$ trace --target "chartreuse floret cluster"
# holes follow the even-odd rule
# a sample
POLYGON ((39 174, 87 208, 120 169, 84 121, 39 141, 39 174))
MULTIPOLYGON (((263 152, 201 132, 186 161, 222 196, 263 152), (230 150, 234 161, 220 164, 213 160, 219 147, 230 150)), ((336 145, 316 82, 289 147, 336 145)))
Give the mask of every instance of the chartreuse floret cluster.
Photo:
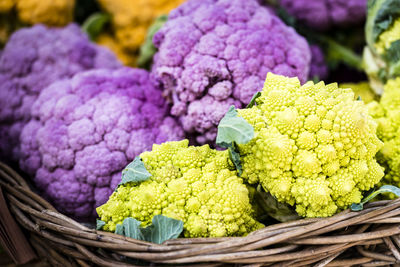
POLYGON ((379 103, 375 101, 368 104, 371 115, 375 118, 378 123, 377 133, 380 139, 384 142, 384 146, 379 152, 377 156, 378 160, 385 168, 386 175, 382 181, 383 184, 390 184, 400 187, 400 109, 400 77, 387 82, 384 88, 384 92, 379 103))
POLYGON ((242 179, 237 176, 227 151, 217 151, 212 149, 207 145, 199 147, 188 146, 188 140, 172 142, 167 142, 160 145, 153 145, 152 151, 142 153, 140 157, 151 176, 148 180, 141 182, 129 182, 119 185, 106 204, 97 208, 98 214, 105 223, 103 230, 114 232, 117 224, 122 224, 125 218, 132 217, 142 222, 143 226, 151 224, 153 216, 160 214, 167 217, 184 221, 184 236, 189 237, 207 237, 242 236, 264 226, 254 219, 254 212, 249 200, 249 192, 242 179))
POLYGON ((251 184, 258 183, 279 201, 295 206, 298 214, 307 217, 324 217, 332 215, 354 203, 359 203, 362 198, 362 192, 375 186, 384 175, 383 168, 376 162, 375 155, 383 144, 376 135, 377 124, 368 114, 368 110, 362 101, 354 101, 354 93, 349 89, 338 88, 337 84, 329 84, 308 82, 302 86, 297 78, 288 78, 269 73, 260 96, 256 100, 256 105, 250 108, 238 110, 238 114, 254 127, 255 134, 253 139, 246 144, 238 145, 243 171, 242 177, 251 184))

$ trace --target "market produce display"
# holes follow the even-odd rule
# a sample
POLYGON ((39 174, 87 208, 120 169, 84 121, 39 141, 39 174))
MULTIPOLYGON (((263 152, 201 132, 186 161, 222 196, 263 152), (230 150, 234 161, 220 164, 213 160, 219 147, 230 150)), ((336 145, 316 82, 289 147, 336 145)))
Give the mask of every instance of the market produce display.
POLYGON ((113 33, 109 37, 113 40, 106 41, 103 39, 99 39, 99 43, 107 46, 119 55, 124 64, 135 66, 140 47, 145 40, 148 29, 159 16, 168 14, 173 9, 185 1, 183 0, 137 0, 133 1, 129 0, 98 0, 98 1, 102 8, 112 16, 112 29, 113 33))
POLYGON ((330 216, 346 208, 353 203, 359 203, 362 198, 362 192, 372 188, 384 177, 383 168, 376 162, 375 155, 383 145, 376 135, 377 124, 368 113, 368 109, 362 101, 355 100, 351 89, 339 89, 336 84, 326 85, 322 82, 315 84, 310 81, 301 86, 299 78, 289 78, 269 73, 260 96, 255 100, 256 104, 252 107, 238 110, 238 114, 254 127, 255 137, 247 144, 238 144, 243 170, 242 177, 251 184, 260 183, 266 191, 271 193, 278 201, 294 205, 298 214, 307 217, 325 217, 330 216))
POLYGON ((142 152, 151 149, 152 144, 172 140, 179 140, 183 138, 183 132, 175 120, 167 115, 168 109, 160 91, 154 85, 147 72, 139 69, 122 68, 117 70, 96 70, 79 73, 72 78, 53 83, 42 91, 32 107, 32 114, 34 118, 22 129, 20 167, 32 175, 37 186, 62 212, 77 217, 91 217, 94 213, 94 208, 104 203, 119 182, 121 170, 136 156, 142 152))
MULTIPOLYGON (((393 251, 386 239, 362 239, 398 229, 391 226, 389 230, 379 226, 383 222, 397 223, 397 203, 366 205, 376 214, 371 217, 365 210, 352 216, 379 193, 382 200, 400 196, 400 124, 400 0, 93 0, 89 1, 63 0, 0 0, 0 146, 0 159, 28 179, 27 184, 4 164, 0 163, 1 189, 6 199, 22 190, 28 195, 10 199, 14 214, 33 231, 40 230, 32 240, 48 237, 60 230, 67 241, 59 252, 83 258, 88 256, 94 264, 101 265, 110 257, 141 266, 157 253, 166 253, 153 263, 182 264, 202 261, 213 262, 215 254, 225 263, 258 262, 260 257, 268 261, 282 256, 293 257, 300 251, 319 251, 319 245, 326 245, 326 255, 334 264, 335 257, 348 256, 333 247, 342 244, 332 233, 344 236, 347 244, 374 244, 374 249, 385 244, 393 251), (34 193, 39 194, 64 215, 58 214, 34 193), (279 225, 274 223, 296 220, 302 218, 320 218, 279 225), (18 209, 27 214, 25 222, 19 216, 18 209), (297 237, 281 247, 287 236, 297 237), (72 228, 60 224, 64 219, 71 222, 72 228), (187 239, 163 242, 180 237, 203 239, 187 239), (385 213, 376 213, 381 207, 388 208, 385 213), (337 217, 325 219, 349 208, 337 217), (87 235, 76 243, 81 232, 87 235), (136 248, 142 253, 136 260, 136 248), (95 232, 94 228, 112 233, 95 232)), ((397 261, 396 255, 383 255, 379 261, 397 261)))
POLYGON ((368 0, 279 0, 279 4, 289 13, 308 26, 318 30, 326 30, 335 26, 346 26, 363 23, 366 15, 367 3, 368 0))
POLYGON ((377 94, 382 94, 384 85, 386 81, 400 76, 400 59, 399 55, 400 45, 400 5, 398 0, 377 0, 375 1, 370 1, 368 7, 368 15, 365 27, 365 33, 367 45, 364 50, 364 68, 370 79, 371 86, 377 94))
POLYGON ((302 82, 306 81, 309 73, 311 56, 310 49, 305 39, 297 34, 293 29, 285 25, 277 16, 254 0, 245 1, 241 0, 226 1, 222 0, 209 0, 203 1, 189 0, 170 13, 168 21, 154 36, 153 42, 159 50, 154 59, 152 73, 161 81, 164 88, 164 94, 169 96, 173 104, 171 113, 179 118, 186 132, 196 137, 196 141, 201 144, 214 142, 217 133, 216 126, 230 105, 241 107, 249 102, 254 93, 261 87, 268 71, 289 76, 297 76, 302 82))
POLYGON ((0 55, 0 157, 9 159, 11 157, 16 160, 19 158, 18 147, 18 139, 22 128, 31 117, 30 113, 31 107, 41 90, 53 82, 61 79, 68 78, 81 71, 97 68, 116 68, 120 66, 119 62, 111 52, 90 42, 75 23, 62 28, 49 28, 42 25, 21 29, 13 34, 0 55))
MULTIPOLYGON (((129 217, 135 218, 144 225, 150 224, 154 216, 161 214, 167 217, 183 221, 184 237, 208 237, 243 236, 264 226, 254 219, 254 211, 250 203, 248 189, 241 178, 237 176, 234 166, 230 161, 228 151, 218 151, 211 149, 207 144, 200 147, 188 146, 188 139, 177 142, 167 142, 161 145, 154 145, 152 151, 143 153, 135 161, 143 161, 145 168, 149 174, 147 178, 139 181, 134 180, 122 181, 107 203, 96 209, 102 221, 106 222, 102 229, 114 232, 117 224, 122 224, 123 220, 129 217)), ((130 166, 126 166, 128 173, 130 166)))

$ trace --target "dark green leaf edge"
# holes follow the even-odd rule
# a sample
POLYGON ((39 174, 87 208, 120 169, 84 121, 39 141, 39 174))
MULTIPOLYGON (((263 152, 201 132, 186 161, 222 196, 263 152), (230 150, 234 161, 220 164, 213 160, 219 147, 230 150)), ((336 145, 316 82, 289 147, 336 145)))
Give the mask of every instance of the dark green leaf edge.
POLYGON ((261 92, 256 92, 253 96, 251 100, 247 106, 246 107, 246 108, 250 108, 254 106, 256 102, 256 99, 260 97, 261 96, 261 92))

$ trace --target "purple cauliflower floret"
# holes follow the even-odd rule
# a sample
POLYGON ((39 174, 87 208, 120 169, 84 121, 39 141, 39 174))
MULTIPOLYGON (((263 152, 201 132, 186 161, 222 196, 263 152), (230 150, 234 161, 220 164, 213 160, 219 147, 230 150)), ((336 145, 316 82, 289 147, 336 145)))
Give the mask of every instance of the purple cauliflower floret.
POLYGON ((363 22, 365 18, 367 9, 367 0, 280 0, 280 5, 290 14, 300 21, 304 23, 308 26, 318 30, 326 30, 334 26, 345 26, 353 24, 358 24, 363 22))
POLYGON ((14 33, 9 40, 0 57, 0 157, 8 158, 12 156, 15 160, 19 157, 18 148, 18 141, 20 133, 23 127, 30 118, 30 108, 43 88, 58 80, 71 77, 78 72, 98 68, 116 68, 122 66, 114 55, 108 50, 90 42, 88 38, 77 25, 71 24, 63 28, 51 28, 41 25, 22 29, 14 33))
POLYGON ((310 46, 312 58, 311 59, 309 78, 312 79, 316 77, 320 80, 325 80, 328 76, 328 68, 323 51, 318 45, 312 44, 310 46))
POLYGON ((309 47, 305 39, 297 34, 295 30, 285 25, 277 16, 254 0, 189 0, 170 13, 168 21, 154 36, 153 42, 159 51, 154 58, 152 73, 161 83, 165 94, 171 99, 173 106, 170 112, 179 118, 188 135, 194 135, 200 144, 211 143, 216 139, 216 126, 232 104, 239 108, 247 104, 255 93, 261 89, 267 73, 272 72, 283 75, 299 77, 302 82, 307 80, 311 56, 309 47))
POLYGON ((32 119, 23 129, 21 134, 20 161, 21 169, 32 175, 34 182, 46 198, 50 200, 60 211, 79 219, 95 215, 95 208, 106 201, 120 181, 121 170, 141 152, 151 149, 153 143, 159 144, 166 141, 182 140, 184 132, 176 120, 168 116, 168 107, 161 93, 146 70, 126 68, 115 70, 98 69, 80 73, 71 78, 53 83, 42 91, 32 107, 32 119))

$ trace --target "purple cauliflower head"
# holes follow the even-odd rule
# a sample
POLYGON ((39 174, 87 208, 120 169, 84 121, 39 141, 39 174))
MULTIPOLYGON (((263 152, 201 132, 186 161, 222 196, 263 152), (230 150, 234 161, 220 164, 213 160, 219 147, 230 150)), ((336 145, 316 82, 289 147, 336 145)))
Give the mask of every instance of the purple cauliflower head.
POLYGON ((280 5, 290 14, 300 21, 304 23, 308 26, 318 30, 326 30, 334 26, 345 26, 353 24, 362 23, 365 18, 367 9, 367 0, 280 0, 280 5))
POLYGON ((30 109, 41 90, 53 82, 70 77, 78 72, 98 68, 116 68, 121 66, 115 56, 108 50, 90 42, 88 38, 77 25, 71 24, 63 28, 51 28, 41 25, 22 29, 14 33, 9 40, 0 57, 0 157, 11 157, 18 159, 18 139, 22 128, 30 118, 30 109))
POLYGON ((328 75, 328 68, 323 51, 320 46, 313 44, 310 45, 310 46, 312 58, 311 61, 310 69, 309 78, 312 79, 316 77, 321 80, 327 79, 328 75))
POLYGON ((168 22, 154 35, 153 42, 159 51, 154 58, 152 73, 162 84, 164 94, 168 95, 173 104, 171 111, 173 115, 178 116, 186 132, 195 136, 199 144, 214 142, 216 135, 216 126, 231 104, 239 108, 248 103, 254 94, 261 89, 266 76, 268 72, 289 76, 297 76, 303 82, 307 80, 311 55, 309 47, 305 39, 297 34, 295 30, 285 25, 279 18, 266 8, 261 6, 256 0, 189 0, 170 13, 168 22))
POLYGON ((94 217, 95 207, 104 204, 119 182, 122 169, 139 154, 146 150, 150 150, 153 143, 159 144, 166 141, 179 140, 183 138, 183 130, 175 119, 168 116, 168 107, 158 88, 145 70, 126 68, 115 70, 98 69, 80 73, 71 78, 53 83, 42 91, 32 107, 32 120, 26 124, 21 133, 20 160, 21 169, 32 175, 34 182, 43 193, 60 211, 77 218, 94 217))

